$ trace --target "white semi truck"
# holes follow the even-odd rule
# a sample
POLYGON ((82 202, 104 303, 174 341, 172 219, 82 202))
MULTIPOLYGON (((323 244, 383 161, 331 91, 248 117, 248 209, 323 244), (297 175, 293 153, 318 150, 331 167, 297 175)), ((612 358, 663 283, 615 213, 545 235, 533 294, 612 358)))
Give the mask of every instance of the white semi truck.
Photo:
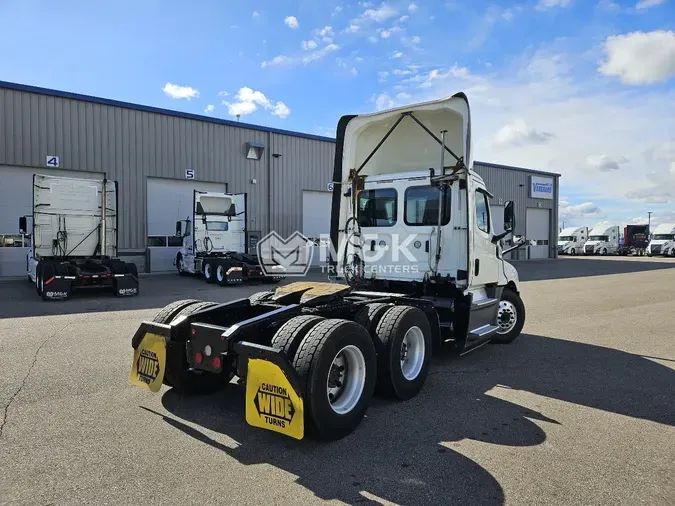
POLYGON ((621 230, 619 226, 603 226, 595 226, 590 232, 587 240, 584 245, 584 255, 606 255, 615 254, 620 246, 621 230))
MULTIPOLYGON (((275 283, 283 279, 283 268, 277 268, 278 275, 266 275, 260 266, 256 255, 247 252, 246 233, 246 219, 247 203, 246 194, 232 194, 212 192, 205 192, 194 190, 193 197, 192 215, 176 223, 176 235, 183 238, 183 246, 177 253, 174 262, 179 275, 194 274, 202 275, 207 283, 217 283, 222 286, 242 283, 245 280, 260 280, 264 282, 275 283)), ((271 267, 267 274, 274 274, 274 267, 271 267)))
POLYGON ((647 249, 648 256, 655 256, 659 255, 666 256, 675 256, 675 223, 662 223, 655 228, 647 249))
POLYGON ((33 178, 33 215, 19 218, 19 227, 21 234, 31 234, 31 246, 27 254, 26 268, 29 281, 35 284, 37 292, 44 300, 67 299, 74 290, 84 288, 111 288, 117 296, 133 296, 139 294, 139 283, 136 265, 116 258, 118 245, 117 210, 117 182, 104 178, 99 180, 59 177, 35 174, 33 178), (28 227, 28 218, 32 218, 32 227, 28 227))
POLYGON ((188 392, 205 392, 227 387, 235 374, 245 386, 245 417, 250 425, 300 439, 307 434, 320 439, 338 439, 350 433, 362 422, 375 393, 401 400, 414 398, 423 387, 430 371, 432 351, 445 346, 462 355, 490 342, 507 344, 519 337, 525 321, 525 306, 520 296, 519 278, 515 267, 504 260, 500 241, 515 230, 514 202, 505 203, 503 233, 496 233, 490 206, 491 195, 482 178, 473 170, 470 109, 466 95, 460 92, 452 97, 372 114, 343 116, 338 123, 332 197, 330 266, 336 276, 329 282, 297 282, 228 302, 181 300, 164 307, 152 321, 142 322, 131 340, 133 355, 129 382, 157 393, 163 384, 188 392))
POLYGON ((584 250, 584 246, 588 239, 588 235, 589 231, 588 227, 569 227, 561 230, 558 240, 558 254, 563 255, 573 255, 582 254, 584 250))

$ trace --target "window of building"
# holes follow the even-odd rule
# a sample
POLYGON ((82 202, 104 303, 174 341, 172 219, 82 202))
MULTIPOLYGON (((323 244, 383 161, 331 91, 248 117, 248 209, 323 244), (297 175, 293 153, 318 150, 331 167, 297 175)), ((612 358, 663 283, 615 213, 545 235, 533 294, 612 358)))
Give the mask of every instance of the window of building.
POLYGON ((377 189, 375 190, 363 190, 359 193, 358 202, 358 222, 361 227, 390 227, 396 224, 397 218, 397 193, 395 189, 377 189))
MULTIPOLYGON (((439 202, 439 189, 432 186, 420 186, 408 188, 405 193, 405 197, 404 220, 407 225, 414 226, 432 226, 438 224, 439 202)), ((446 225, 449 223, 451 210, 450 192, 447 188, 443 190, 443 204, 444 206, 441 224, 446 225)))
POLYGON ((489 218, 490 220, 489 211, 489 206, 487 201, 487 197, 484 193, 480 192, 476 192, 475 200, 476 202, 476 223, 478 228, 482 231, 486 233, 490 233, 489 218))

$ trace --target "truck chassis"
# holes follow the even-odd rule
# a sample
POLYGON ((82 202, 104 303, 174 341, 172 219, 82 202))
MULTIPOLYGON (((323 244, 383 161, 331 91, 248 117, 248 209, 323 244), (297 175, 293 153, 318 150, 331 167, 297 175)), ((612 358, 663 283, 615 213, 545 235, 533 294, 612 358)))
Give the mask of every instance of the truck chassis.
POLYGON ((338 439, 352 432, 362 421, 374 393, 402 400, 413 398, 422 388, 428 373, 432 351, 449 344, 458 354, 464 354, 489 342, 509 343, 519 335, 524 324, 525 310, 518 294, 512 287, 500 288, 496 299, 473 303, 471 294, 447 298, 427 297, 416 294, 358 291, 345 284, 298 282, 225 303, 184 300, 175 302, 162 309, 151 322, 142 322, 132 339, 134 355, 129 381, 157 393, 162 384, 190 393, 212 392, 226 386, 236 374, 246 389, 246 420, 250 425, 302 439, 306 432, 319 439, 338 439), (478 313, 494 314, 497 303, 499 332, 481 340, 482 323, 474 318, 478 313), (475 331, 462 327, 469 311, 475 331))
POLYGON ((196 256, 178 254, 174 263, 180 275, 201 274, 206 282, 211 284, 216 283, 221 286, 241 284, 245 281, 260 281, 264 283, 277 283, 286 277, 282 275, 274 276, 269 276, 264 273, 259 264, 257 257, 249 254, 231 251, 232 252, 206 253, 200 253, 196 256))

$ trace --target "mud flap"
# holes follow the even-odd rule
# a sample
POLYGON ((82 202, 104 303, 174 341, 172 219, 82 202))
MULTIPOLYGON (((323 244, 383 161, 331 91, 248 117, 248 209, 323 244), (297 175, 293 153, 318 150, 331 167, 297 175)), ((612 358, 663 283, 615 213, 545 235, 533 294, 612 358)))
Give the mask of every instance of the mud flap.
POLYGON ((44 300, 64 300, 70 297, 72 288, 72 279, 67 279, 61 276, 54 277, 50 280, 46 280, 42 295, 44 300))
POLYGON ((243 275, 241 267, 230 267, 226 274, 226 281, 228 285, 240 284, 243 283, 243 275))
POLYGON ((294 369, 286 357, 278 350, 272 348, 251 343, 237 343, 236 347, 240 355, 240 361, 244 361, 246 383, 246 420, 249 425, 260 428, 280 433, 299 440, 304 438, 304 406, 297 376, 294 369))
POLYGON ((166 361, 166 338, 161 335, 147 332, 135 350, 129 377, 129 382, 134 385, 150 390, 152 392, 158 392, 162 385, 164 377, 166 361))
POLYGON ((138 295, 139 291, 139 284, 138 279, 132 275, 124 275, 116 274, 113 280, 113 289, 116 296, 120 297, 133 296, 138 295))

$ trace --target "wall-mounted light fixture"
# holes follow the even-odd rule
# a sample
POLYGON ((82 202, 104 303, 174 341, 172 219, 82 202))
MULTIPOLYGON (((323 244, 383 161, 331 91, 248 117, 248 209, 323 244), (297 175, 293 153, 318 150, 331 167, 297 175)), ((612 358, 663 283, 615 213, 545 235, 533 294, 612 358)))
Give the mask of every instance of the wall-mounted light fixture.
POLYGON ((255 142, 246 142, 246 158, 250 160, 261 160, 264 150, 264 144, 255 142))

